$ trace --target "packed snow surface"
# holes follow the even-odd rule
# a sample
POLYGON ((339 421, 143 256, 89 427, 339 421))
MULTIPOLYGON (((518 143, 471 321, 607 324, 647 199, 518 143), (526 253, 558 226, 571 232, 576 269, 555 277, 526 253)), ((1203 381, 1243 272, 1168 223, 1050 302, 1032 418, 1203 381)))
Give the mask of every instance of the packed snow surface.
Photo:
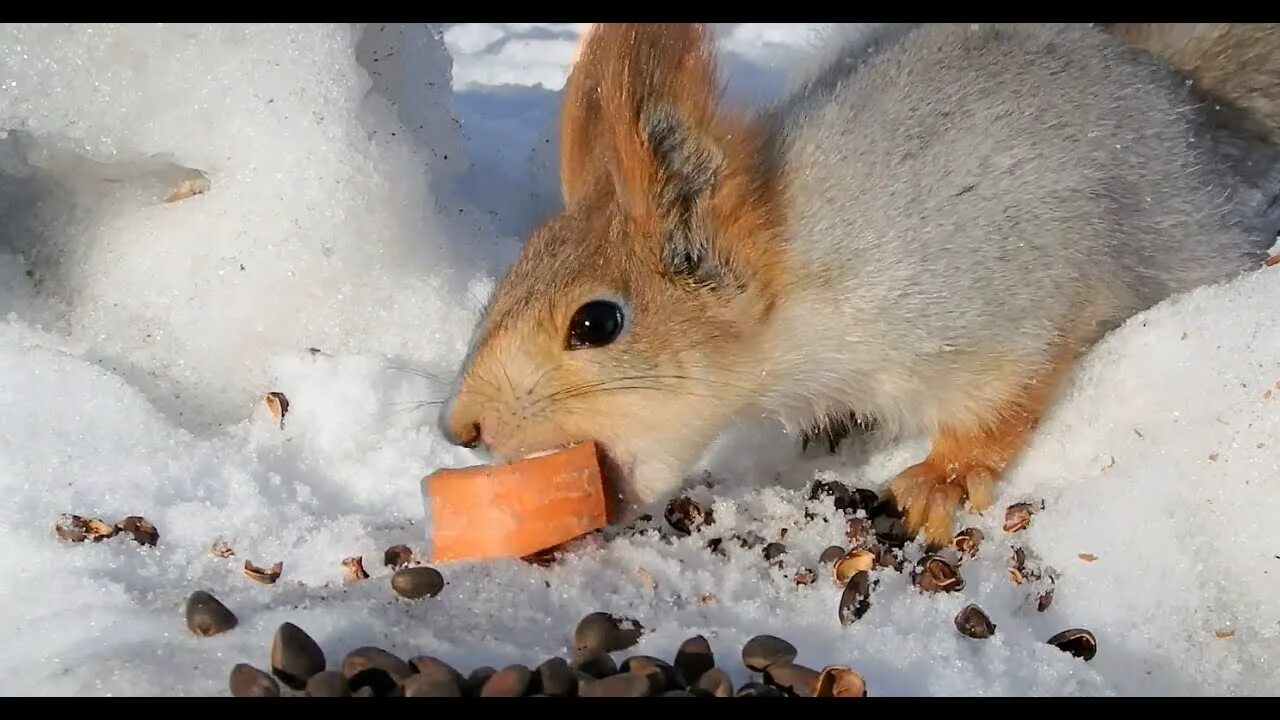
MULTIPOLYGON (((582 616, 600 610, 636 618, 647 631, 629 653, 672 658, 682 639, 703 633, 736 686, 755 678, 740 662, 742 643, 763 632, 789 639, 805 666, 848 665, 864 675, 871 695, 996 695, 1273 694, 1280 660, 1280 504, 1280 266, 1173 299, 1128 323, 1095 349, 987 515, 959 519, 987 534, 979 555, 962 566, 966 587, 959 593, 919 594, 905 576, 881 569, 869 612, 848 627, 837 620, 838 587, 816 558, 827 545, 844 543, 844 519, 826 502, 806 499, 814 477, 876 489, 925 450, 919 443, 823 456, 763 425, 726 436, 706 464, 717 484, 689 491, 713 507, 715 523, 686 538, 656 531, 586 544, 549 568, 513 561, 439 566, 448 583, 438 597, 409 601, 391 593, 382 551, 393 544, 428 547, 419 479, 439 467, 472 464, 474 456, 437 436, 436 406, 461 358, 480 305, 528 230, 556 205, 555 103, 584 24, 370 25, 7 25, 0 30, 0 333, 0 635, 0 691, 7 695, 226 695, 229 669, 240 661, 266 668, 272 632, 287 620, 315 637, 334 666, 349 649, 373 644, 404 656, 435 655, 466 671, 568 655, 571 631, 582 616), (53 527, 64 512, 111 521, 141 514, 158 528, 159 544, 143 547, 124 534, 98 544, 59 541, 53 527), (210 590, 239 616, 238 628, 199 639, 184 627, 183 602, 196 589, 210 590), (1053 603, 1037 612, 1038 584, 1013 585, 1006 570, 1015 544, 1056 579, 1053 603), (727 558, 706 551, 708 539, 752 532, 771 541, 786 527, 787 555, 773 568, 757 548, 726 541, 727 558), (1098 656, 1086 663, 1044 642, 1066 628, 1088 628, 1099 640, 1098 656), (980 604, 998 628, 993 638, 975 641, 957 633, 952 619, 966 603, 980 604), (1045 504, 1022 534, 1002 531, 1003 507, 1022 500, 1045 504), (284 568, 275 585, 253 583, 240 572, 244 561, 284 568), (270 390, 289 398, 283 428, 261 402, 270 390), (369 580, 346 582, 341 562, 362 555, 369 580), (180 182, 195 179, 206 191, 165 203, 180 182), (811 585, 793 581, 799 567, 818 570, 811 585), (235 550, 229 559, 209 552, 217 540, 235 550)), ((808 54, 816 25, 721 25, 730 89, 741 102, 766 100, 808 54)))

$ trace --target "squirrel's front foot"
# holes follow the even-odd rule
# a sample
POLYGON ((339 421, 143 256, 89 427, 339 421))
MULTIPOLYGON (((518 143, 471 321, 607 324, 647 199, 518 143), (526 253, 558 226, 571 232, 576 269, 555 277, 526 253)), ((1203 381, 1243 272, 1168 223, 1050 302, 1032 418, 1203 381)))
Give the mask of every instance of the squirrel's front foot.
POLYGON ((890 483, 889 492, 895 504, 904 514, 904 521, 911 533, 923 533, 925 543, 933 549, 948 544, 954 539, 954 515, 965 500, 972 511, 981 512, 994 504, 996 485, 1027 443, 1057 391, 1076 354, 1075 345, 1066 345, 1052 356, 1047 370, 1035 377, 1008 384, 1021 389, 1011 399, 986 414, 988 420, 964 426, 943 427, 933 436, 931 450, 925 460, 898 474, 890 483))
POLYGON ((954 536, 954 517, 965 501, 972 512, 981 512, 992 505, 994 498, 994 486, 998 476, 995 469, 979 464, 943 465, 932 454, 929 459, 910 467, 896 476, 888 488, 898 508, 904 512, 904 521, 910 532, 923 535, 922 539, 929 548, 934 549, 950 544, 954 536))

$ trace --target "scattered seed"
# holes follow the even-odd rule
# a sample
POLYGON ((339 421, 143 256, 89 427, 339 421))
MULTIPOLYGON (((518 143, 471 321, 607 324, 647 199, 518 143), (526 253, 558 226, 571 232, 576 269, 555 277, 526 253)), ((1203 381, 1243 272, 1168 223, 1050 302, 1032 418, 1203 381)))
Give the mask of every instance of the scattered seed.
POLYGON ((354 556, 346 558, 342 561, 342 565, 346 572, 347 578, 351 581, 360 581, 370 578, 363 566, 363 560, 362 556, 354 556))
POLYGON ((463 694, 459 683, 451 679, 421 674, 415 674, 406 679, 401 687, 404 697, 461 697, 463 694))
POLYGON ((836 582, 843 586, 858 572, 870 572, 876 564, 875 554, 870 551, 863 549, 855 549, 844 556, 833 565, 833 576, 836 582))
POLYGON ((524 562, 541 567, 548 567, 554 564, 558 559, 560 552, 559 547, 552 547, 519 558, 524 562))
POLYGON ((784 528, 786 527, 780 529, 776 536, 777 542, 783 542, 788 534, 788 528, 784 528))
POLYGON ((341 665, 341 672, 353 690, 366 686, 373 686, 376 695, 383 696, 387 695, 413 673, 412 667, 402 659, 378 647, 364 646, 349 652, 344 658, 341 665))
POLYGON ((856 517, 848 519, 846 527, 846 537, 850 544, 852 549, 867 548, 872 544, 873 531, 872 521, 861 517, 856 517))
POLYGON ((487 682, 493 675, 497 673, 497 669, 490 666, 482 666, 473 669, 466 679, 461 690, 465 696, 474 697, 479 697, 481 691, 487 682))
POLYGON ((864 678, 858 673, 845 666, 826 666, 821 670, 815 682, 811 693, 813 697, 866 697, 867 693, 864 678))
POLYGON ((882 547, 879 552, 877 559, 877 566, 885 568, 890 568, 897 572, 901 572, 905 566, 905 560, 897 550, 889 547, 882 547))
POLYGON ((713 667, 706 670, 697 680, 693 682, 695 687, 715 697, 733 697, 732 681, 724 670, 717 667, 713 667))
POLYGON ((532 671, 523 665, 513 664, 503 668, 491 676, 482 687, 480 693, 480 697, 519 697, 524 695, 533 676, 532 671))
POLYGON ((1097 642, 1095 637, 1089 630, 1078 628, 1072 628, 1061 632, 1050 638, 1047 642, 1061 650, 1086 661, 1093 659, 1097 650, 1097 642))
POLYGON ((630 659, 620 668, 622 672, 645 678, 649 685, 649 695, 655 696, 660 694, 668 687, 677 684, 670 681, 675 672, 669 666, 659 661, 660 665, 649 661, 657 658, 638 657, 630 659))
POLYGON ((855 488, 853 492, 853 500, 846 512, 853 513, 859 511, 864 511, 869 517, 880 504, 880 499, 877 493, 867 488, 855 488))
POLYGON ((774 542, 767 544, 763 550, 763 555, 766 561, 775 561, 787 552, 786 546, 779 542, 774 542))
POLYGON ((1235 635, 1235 630, 1224 629, 1215 631, 1215 636, 1220 639, 1224 639, 1232 637, 1235 635))
POLYGON ((697 598, 697 604, 704 607, 714 602, 717 597, 712 593, 704 593, 697 598))
POLYGON ((184 179, 179 182, 165 199, 164 203, 173 203, 201 194, 208 192, 211 187, 211 183, 207 176, 201 173, 196 176, 184 179))
POLYGON ((715 667, 715 660, 713 651, 707 638, 701 634, 686 639, 679 647, 674 658, 674 667, 685 681, 690 684, 696 683, 701 676, 715 667))
POLYGON ((794 575, 794 581, 797 586, 806 586, 811 584, 816 581, 817 574, 812 568, 799 568, 794 575))
POLYGON ((1003 526, 1004 531, 1008 533, 1015 533, 1023 531, 1030 524, 1032 516, 1035 511, 1032 504, 1024 502, 1011 505, 1006 509, 1005 520, 1003 526))
POLYGON ((274 584, 282 574, 283 562, 275 562, 270 569, 266 570, 255 565, 247 559, 244 564, 243 571, 244 575, 250 579, 263 584, 274 584))
POLYGON ((633 655, 622 662, 618 669, 622 673, 633 673, 643 675, 652 670, 657 670, 660 676, 655 685, 653 694, 657 694, 668 688, 681 688, 688 684, 683 676, 667 661, 651 655, 633 655))
POLYGON ((229 558, 234 556, 235 554, 232 548, 223 540, 217 540, 211 547, 211 554, 220 558, 229 558))
POLYGON ((809 501, 815 501, 824 497, 832 497, 835 509, 843 511, 853 501, 853 491, 846 485, 838 481, 815 481, 809 491, 809 501))
POLYGON ((571 668, 593 678, 602 678, 617 674, 618 668, 612 656, 602 651, 586 651, 580 650, 575 652, 570 664, 571 668))
POLYGON ((853 574, 845 586, 838 603, 838 618, 842 626, 850 625, 860 619, 870 608, 870 598, 872 587, 869 571, 860 571, 853 574))
POLYGON ((286 685, 295 690, 302 690, 311 676, 325 670, 326 660, 323 651, 315 641, 300 628, 292 623, 287 622, 280 625, 273 639, 270 654, 272 674, 286 685))
POLYGON ((785 695, 778 689, 762 683, 754 682, 749 682, 740 687, 734 697, 784 697, 785 695))
POLYGON ((413 552, 407 545, 399 544, 386 549, 384 552, 384 566, 391 567, 397 569, 410 564, 413 562, 413 552))
POLYGON ((119 532, 129 533, 136 542, 145 546, 155 546, 159 538, 159 532, 152 523, 140 516, 130 516, 117 523, 116 528, 119 532))
POLYGON ((644 676, 628 673, 621 673, 598 679, 589 679, 580 681, 578 688, 578 697, 586 698, 597 697, 645 697, 650 695, 651 687, 649 679, 644 676))
POLYGON ((798 654, 797 648, 786 640, 773 635, 761 634, 752 638, 745 643, 741 652, 742 660, 745 667, 756 672, 762 672, 775 663, 794 661, 798 654))
POLYGON ((723 546, 723 538, 713 538, 705 544, 705 548, 711 551, 715 555, 722 557, 727 556, 727 552, 723 546))
POLYGON ((714 524, 713 513, 709 508, 704 509, 699 503, 686 496, 672 499, 667 505, 664 516, 669 525, 681 534, 686 535, 692 534, 704 526, 714 524))
POLYGON ((887 515, 881 515, 872 520, 872 531, 879 542, 890 547, 899 548, 905 545, 914 538, 914 534, 909 531, 905 522, 902 518, 898 518, 887 515))
POLYGON ((74 543, 78 543, 90 540, 95 543, 113 537, 117 533, 118 529, 96 518, 85 518, 81 516, 72 514, 63 514, 55 525, 55 532, 59 538, 74 543))
POLYGON ((795 697, 806 697, 811 696, 812 690, 819 676, 818 671, 788 661, 787 663, 775 663, 765 670, 763 674, 764 683, 782 690, 785 695, 795 697))
POLYGON ((305 692, 308 697, 349 697, 351 692, 346 679, 341 672, 330 670, 317 673, 309 678, 305 685, 305 692))
POLYGON ((652 589, 656 590, 658 585, 657 581, 648 571, 643 568, 637 568, 636 573, 641 580, 643 582, 652 589))
POLYGON ((969 604, 957 613, 954 619, 955 626, 960 633, 968 637, 976 639, 985 639, 990 637, 995 633, 996 627, 985 612, 975 604, 969 604))
POLYGON ((603 612, 593 612, 582 619, 574 630, 574 648, 581 651, 614 652, 628 648, 636 644, 644 632, 643 626, 634 619, 616 616, 603 612))
POLYGON ((429 677, 433 679, 451 682, 460 688, 466 683, 466 677, 450 665, 439 659, 431 656, 415 656, 408 661, 415 674, 429 677))
POLYGON ((565 659, 561 657, 553 657, 544 662, 535 670, 536 676, 536 683, 544 695, 563 697, 569 696, 576 691, 576 677, 573 670, 565 659))
POLYGON ((1037 611, 1043 613, 1050 607, 1053 601, 1054 593, 1053 587, 1038 595, 1037 600, 1037 611))
POLYGON ((914 579, 915 586, 926 592, 956 592, 962 590, 965 586, 965 582, 955 567, 943 558, 937 555, 928 555, 918 563, 919 572, 914 579))
POLYGON ((971 558, 977 555, 981 542, 985 539, 984 533, 977 528, 970 527, 962 530, 955 535, 954 542, 954 547, 960 554, 962 558, 971 558))
POLYGON ((187 600, 185 613, 187 627, 194 634, 200 637, 211 637, 234 629, 238 624, 238 619, 234 613, 209 592, 201 590, 192 593, 187 600))
POLYGON ((264 396, 263 400, 272 416, 279 424, 282 430, 284 426, 284 420, 289 408, 289 401, 283 393, 277 392, 269 392, 264 396))
POLYGON ((824 565, 835 562, 846 555, 846 549, 837 545, 832 545, 823 550, 819 557, 819 564, 824 565))
POLYGON ((1268 256, 1263 262, 1264 266, 1269 267, 1274 266, 1280 264, 1280 254, 1268 256))
POLYGON ((391 587, 399 595, 408 599, 418 599, 426 597, 434 597, 442 591, 444 586, 444 579, 441 573, 434 568, 427 566, 401 568, 393 574, 390 580, 391 587))
POLYGON ((1097 556, 1089 553, 1080 553, 1078 556, 1080 560, 1090 563, 1097 561, 1097 556))
POLYGON ((233 697, 280 697, 280 688, 276 681, 267 673, 247 663, 237 663, 231 671, 229 678, 229 688, 233 697))

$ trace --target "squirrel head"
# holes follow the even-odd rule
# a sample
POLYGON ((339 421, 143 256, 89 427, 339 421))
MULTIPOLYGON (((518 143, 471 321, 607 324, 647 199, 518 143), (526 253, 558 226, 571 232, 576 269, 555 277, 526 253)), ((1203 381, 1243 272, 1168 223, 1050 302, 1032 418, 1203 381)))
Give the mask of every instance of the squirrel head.
POLYGON ((449 440, 507 461, 592 438, 605 450, 607 475, 622 499, 646 504, 675 489, 712 441, 754 397, 763 380, 760 361, 765 329, 778 303, 782 276, 776 174, 757 125, 719 110, 716 70, 706 28, 689 24, 603 24, 589 30, 565 87, 560 122, 563 211, 536 229, 496 289, 478 327, 455 390, 442 412, 442 431, 449 440))

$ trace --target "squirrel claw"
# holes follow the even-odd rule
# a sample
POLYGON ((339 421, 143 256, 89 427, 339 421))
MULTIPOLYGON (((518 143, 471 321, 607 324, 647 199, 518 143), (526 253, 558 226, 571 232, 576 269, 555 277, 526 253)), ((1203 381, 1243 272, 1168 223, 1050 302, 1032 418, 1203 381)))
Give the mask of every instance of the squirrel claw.
POLYGON ((927 459, 899 473, 890 484, 890 492, 896 505, 904 514, 904 522, 911 533, 919 535, 928 547, 940 547, 950 543, 954 535, 954 518, 961 506, 966 504, 971 511, 980 512, 992 504, 996 474, 989 468, 975 466, 962 472, 950 472, 927 459))

